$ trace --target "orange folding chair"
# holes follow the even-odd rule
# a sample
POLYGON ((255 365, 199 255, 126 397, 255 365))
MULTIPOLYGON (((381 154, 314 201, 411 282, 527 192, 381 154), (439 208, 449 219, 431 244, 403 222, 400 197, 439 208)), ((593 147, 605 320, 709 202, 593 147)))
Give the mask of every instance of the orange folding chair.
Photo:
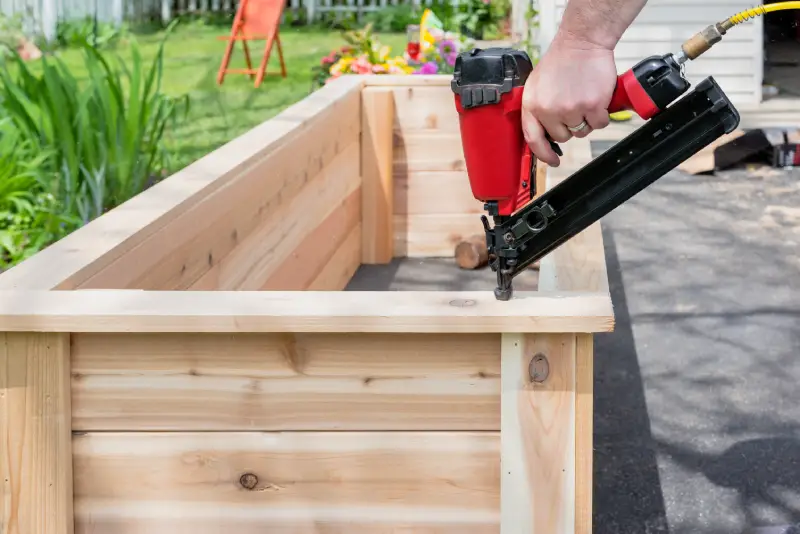
POLYGON ((222 85, 226 73, 249 74, 255 82, 255 88, 259 87, 266 74, 266 68, 271 54, 273 42, 277 47, 281 70, 281 75, 284 79, 287 75, 279 35, 279 26, 285 3, 285 0, 241 0, 233 23, 230 36, 223 36, 219 38, 228 41, 217 78, 217 84, 222 85), (247 69, 228 69, 233 49, 236 41, 242 41, 247 69), (248 43, 257 40, 265 40, 266 44, 260 65, 257 70, 253 68, 248 43))

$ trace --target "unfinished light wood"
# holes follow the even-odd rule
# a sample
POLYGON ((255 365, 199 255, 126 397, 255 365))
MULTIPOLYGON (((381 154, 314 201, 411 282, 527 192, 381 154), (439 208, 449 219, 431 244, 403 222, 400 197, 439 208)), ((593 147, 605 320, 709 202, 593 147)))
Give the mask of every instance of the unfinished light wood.
MULTIPOLYGON (((334 204, 331 211, 326 218, 313 229, 309 230, 301 241, 297 242, 293 251, 287 255, 279 265, 270 270, 261 289, 269 291, 278 290, 306 290, 319 287, 323 290, 341 290, 345 286, 338 280, 332 280, 328 273, 332 270, 342 268, 352 275, 359 266, 361 259, 361 192, 360 188, 350 193, 341 203, 334 204), (355 247, 357 255, 353 252, 355 247)), ((209 276, 197 284, 192 289, 201 290, 217 289, 218 283, 214 277, 209 276)))
POLYGON ((79 435, 74 439, 76 516, 77 534, 107 534, 136 531, 151 534, 232 532, 252 534, 267 532, 329 533, 410 532, 489 534, 498 527, 498 436, 493 433, 246 433, 92 433, 79 435))
POLYGON ((73 534, 73 481, 71 435, 71 407, 69 334, 56 333, 0 333, 0 489, 0 530, 5 534, 73 534))
POLYGON ((354 332, 448 333, 555 332, 603 332, 613 329, 613 311, 609 297, 597 293, 559 292, 520 292, 510 301, 497 301, 491 291, 455 291, 319 292, 172 292, 84 290, 79 291, 21 292, 0 292, 0 331, 122 332, 354 332))
MULTIPOLYGON (((363 259, 363 234, 373 228, 362 208, 362 88, 390 91, 396 113, 392 121, 391 190, 392 254, 413 256, 438 255, 450 258, 458 241, 482 233, 480 203, 471 197, 448 76, 344 76, 279 115, 7 273, 0 274, 0 333, 10 339, 57 339, 64 351, 27 358, 26 376, 56 392, 45 398, 39 389, 24 397, 11 386, 7 355, 0 355, 0 431, 6 443, 45 442, 47 455, 31 447, 3 450, 1 517, 5 522, 60 516, 65 530, 70 524, 73 479, 77 533, 84 534, 264 532, 372 534, 376 531, 475 534, 518 532, 591 533, 592 333, 612 331, 615 321, 607 284, 600 226, 595 225, 543 258, 538 292, 518 292, 510 302, 496 301, 491 271, 482 291, 342 291, 363 259), (547 355, 551 374, 540 384, 525 382, 525 362, 537 351, 547 355), (46 488, 24 503, 13 496, 7 479, 46 488), (75 473, 59 471, 68 439, 72 423, 75 473), (37 412, 66 414, 60 419, 26 419, 26 408, 47 399, 37 412), (16 476, 12 462, 33 466, 31 480, 16 476), (61 368, 61 386, 50 388, 50 365, 61 368), (39 430, 58 426, 58 448, 39 430), (509 511, 519 502, 522 520, 509 511)), ((548 188, 590 159, 588 141, 571 139, 561 166, 547 171, 548 188)))
POLYGON ((200 334, 189 337, 183 334, 75 334, 73 345, 73 429, 82 431, 207 430, 223 431, 424 430, 499 430, 499 338, 492 334, 316 334, 200 334))
POLYGON ((594 450, 593 446, 594 380, 593 370, 594 352, 594 345, 593 336, 588 334, 576 334, 575 427, 575 534, 592 534, 593 502, 593 458, 594 450))
POLYGON ((485 235, 478 234, 469 237, 469 238, 458 243, 454 252, 456 263, 461 269, 473 270, 487 265, 488 261, 488 249, 485 235))
MULTIPOLYGON (((340 151, 328 165, 318 168, 318 163, 313 163, 314 171, 309 169, 308 174, 300 174, 296 192, 293 196, 288 192, 278 192, 279 201, 263 218, 262 222, 241 238, 237 246, 205 273, 198 284, 197 289, 207 289, 251 291, 261 289, 277 271, 293 264, 300 270, 304 267, 295 257, 298 245, 315 232, 326 219, 344 207, 349 197, 359 191, 360 183, 358 156, 359 144, 356 135, 340 151)), ((322 227, 322 238, 332 241, 344 241, 352 227, 334 233, 331 228, 322 227)), ((321 256, 320 260, 327 261, 330 257, 321 256)), ((289 287, 297 287, 292 282, 289 287)))
MULTIPOLYGON (((394 210, 394 255, 398 257, 452 257, 453 249, 460 241, 482 231, 480 216, 483 212, 482 204, 473 197, 466 171, 460 136, 459 118, 455 106, 454 96, 448 84, 442 83, 442 78, 421 78, 417 84, 400 84, 387 88, 392 91, 396 112, 394 122, 393 150, 394 210)), ((383 84, 372 87, 367 88, 386 88, 383 84)))
POLYGON ((362 212, 363 216, 362 249, 362 264, 389 263, 393 256, 393 148, 392 144, 393 134, 394 114, 393 92, 387 88, 366 88, 362 89, 361 137, 362 212))
POLYGON ((556 534, 573 534, 575 522, 575 446, 574 423, 575 395, 575 335, 547 335, 503 334, 501 371, 502 391, 501 442, 501 534, 535 534, 541 532, 556 534), (529 371, 532 359, 540 354, 546 363, 534 365, 539 371, 546 369, 540 381, 534 380, 529 371))

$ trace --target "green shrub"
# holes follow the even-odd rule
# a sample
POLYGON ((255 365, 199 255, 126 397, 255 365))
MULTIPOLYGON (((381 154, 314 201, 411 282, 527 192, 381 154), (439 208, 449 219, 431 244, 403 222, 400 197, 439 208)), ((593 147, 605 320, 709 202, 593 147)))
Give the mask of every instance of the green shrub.
POLYGON ((36 153, 32 142, 24 140, 20 132, 8 118, 0 122, 0 271, 32 255, 51 242, 63 236, 71 221, 61 219, 55 209, 55 200, 47 191, 47 183, 54 177, 45 175, 43 163, 51 154, 47 152, 36 153))
POLYGON ((167 164, 169 155, 163 143, 166 130, 180 115, 181 108, 188 112, 188 94, 178 99, 161 92, 164 39, 160 44, 156 55, 149 67, 145 66, 138 45, 132 39, 130 67, 119 56, 114 63, 96 48, 86 43, 81 44, 87 79, 80 82, 58 57, 44 57, 40 62, 41 74, 37 76, 17 55, 13 56, 13 68, 0 68, 0 116, 7 115, 19 131, 23 141, 36 150, 50 155, 39 164, 41 175, 51 177, 43 186, 44 194, 54 199, 55 216, 75 227, 84 224, 139 193, 156 181, 167 164))

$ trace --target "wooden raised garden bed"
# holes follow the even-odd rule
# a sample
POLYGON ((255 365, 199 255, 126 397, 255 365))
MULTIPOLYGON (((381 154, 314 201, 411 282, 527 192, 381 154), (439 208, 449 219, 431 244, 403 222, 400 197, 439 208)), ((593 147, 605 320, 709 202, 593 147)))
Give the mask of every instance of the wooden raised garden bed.
MULTIPOLYGON (((537 286, 518 290, 512 302, 495 301, 491 270, 472 271, 472 288, 456 286, 465 273, 454 266, 424 268, 438 256, 451 261, 457 241, 481 232, 481 205, 470 196, 448 76, 348 76, 331 83, 275 117, 0 276, 0 523, 3 534, 57 534, 454 533, 590 533, 592 509, 592 333, 614 329, 600 228, 593 226, 541 261, 537 286), (384 287, 367 287, 377 269, 392 283, 384 287), (410 266, 415 269, 400 286, 392 277, 410 266), (542 382, 531 381, 529 364, 537 354, 536 374, 542 382)), ((564 166, 547 173, 548 186, 589 159, 588 142, 570 141, 564 166)))

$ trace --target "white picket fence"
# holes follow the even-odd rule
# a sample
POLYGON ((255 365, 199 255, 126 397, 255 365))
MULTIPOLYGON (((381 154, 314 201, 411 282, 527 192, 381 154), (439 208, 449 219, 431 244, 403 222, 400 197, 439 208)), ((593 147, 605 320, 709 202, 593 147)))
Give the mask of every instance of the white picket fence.
MULTIPOLYGON (((195 13, 234 13, 238 5, 238 0, 0 0, 0 12, 6 15, 23 13, 36 30, 51 39, 55 36, 57 23, 61 20, 73 20, 97 16, 98 20, 119 23, 126 20, 133 21, 151 18, 159 18, 165 22, 180 14, 195 13)), ((430 5, 437 2, 446 1, 456 5, 460 0, 285 0, 288 9, 305 11, 307 20, 316 20, 322 12, 340 12, 362 14, 389 6, 409 2, 419 5, 430 5)))

